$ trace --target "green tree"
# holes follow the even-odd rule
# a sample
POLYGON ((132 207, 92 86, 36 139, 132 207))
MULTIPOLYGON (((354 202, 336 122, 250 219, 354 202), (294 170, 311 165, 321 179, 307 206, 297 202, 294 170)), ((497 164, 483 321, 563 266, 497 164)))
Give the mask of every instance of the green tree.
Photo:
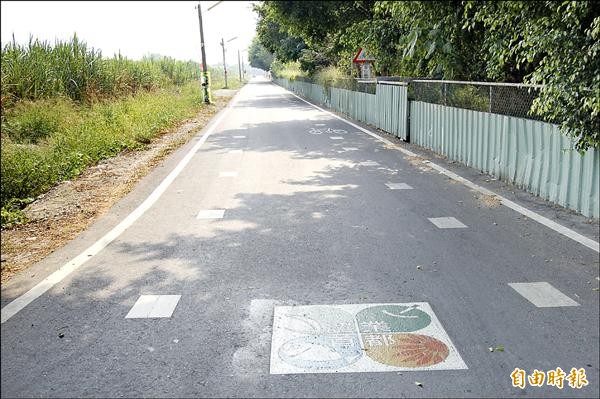
POLYGON ((271 68, 271 65, 274 59, 274 55, 262 45, 256 36, 252 41, 248 51, 250 66, 261 69, 267 71, 271 68))
POLYGON ((490 78, 504 80, 507 75, 507 70, 514 69, 528 72, 524 77, 525 82, 543 85, 538 98, 534 101, 532 112, 560 124, 563 131, 575 140, 575 147, 582 152, 591 147, 598 147, 600 140, 600 4, 594 1, 528 2, 517 1, 503 2, 471 2, 466 4, 466 12, 469 17, 469 28, 480 22, 485 28, 486 72, 490 78))
POLYGON ((290 62, 297 61, 301 55, 301 51, 306 48, 306 44, 301 38, 290 35, 285 27, 282 27, 269 7, 265 3, 254 5, 254 10, 258 13, 257 35, 259 42, 268 50, 275 55, 278 60, 284 62, 290 62))
POLYGON ((340 60, 345 59, 349 62, 348 51, 345 45, 344 37, 346 29, 355 23, 370 17, 374 1, 266 1, 255 7, 259 17, 257 31, 262 44, 277 54, 277 58, 284 62, 289 61, 300 61, 302 69, 309 72, 313 72, 321 68, 335 64, 340 60))
POLYGON ((484 64, 480 57, 483 38, 478 25, 469 31, 462 28, 464 21, 464 1, 412 1, 408 2, 380 1, 374 5, 372 20, 361 21, 351 28, 355 42, 359 40, 377 60, 376 68, 385 74, 405 76, 414 76, 453 79, 470 79, 475 80, 484 78, 484 64))

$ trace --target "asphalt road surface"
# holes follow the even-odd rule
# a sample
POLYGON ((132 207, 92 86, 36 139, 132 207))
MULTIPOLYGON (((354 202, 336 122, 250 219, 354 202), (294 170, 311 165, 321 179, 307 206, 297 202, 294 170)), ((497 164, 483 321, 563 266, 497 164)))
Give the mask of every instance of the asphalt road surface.
POLYGON ((71 243, 2 287, 1 397, 306 397, 599 397, 599 347, 598 252, 474 192, 338 118, 316 108, 270 82, 257 80, 247 85, 205 131, 169 158, 98 222, 71 243), (517 367, 530 376, 535 370, 546 372, 560 367, 568 376, 572 368, 585 369, 587 385, 573 389, 565 377, 563 389, 552 385, 513 387, 511 374, 517 367), (348 313, 361 333, 359 352, 353 352, 353 333, 346 330, 345 343, 336 349, 318 344, 321 335, 334 334, 348 313), (353 313, 372 304, 390 304, 388 324, 353 313), (418 333, 427 336, 407 350, 394 346, 418 333), (282 314, 297 309, 295 318, 274 318, 274 309, 282 314), (93 246, 122 221, 120 230, 93 246), (38 283, 59 269, 41 289, 38 283), (65 269, 75 257, 78 268, 65 269))

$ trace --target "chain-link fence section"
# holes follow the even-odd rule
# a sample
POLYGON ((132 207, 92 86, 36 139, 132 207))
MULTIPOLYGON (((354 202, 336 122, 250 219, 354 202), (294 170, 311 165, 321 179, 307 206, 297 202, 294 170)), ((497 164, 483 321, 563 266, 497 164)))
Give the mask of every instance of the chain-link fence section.
POLYGON ((332 87, 365 93, 376 94, 378 82, 408 82, 408 92, 409 100, 426 102, 472 110, 543 121, 554 122, 546 118, 530 113, 533 101, 538 97, 540 86, 508 83, 470 82, 431 80, 427 80, 397 77, 379 77, 369 80, 365 79, 345 78, 330 80, 324 82, 305 77, 297 76, 295 80, 318 84, 328 88, 332 87))
POLYGON ((364 80, 352 78, 342 78, 333 80, 319 81, 305 77, 297 76, 295 80, 307 82, 308 83, 319 84, 327 88, 332 87, 348 90, 372 94, 376 93, 376 79, 368 80, 364 80))
POLYGON ((544 120, 544 118, 530 113, 531 105, 539 94, 539 86, 528 85, 474 82, 435 81, 419 80, 412 80, 409 84, 409 99, 414 100, 479 111, 538 120, 544 120))

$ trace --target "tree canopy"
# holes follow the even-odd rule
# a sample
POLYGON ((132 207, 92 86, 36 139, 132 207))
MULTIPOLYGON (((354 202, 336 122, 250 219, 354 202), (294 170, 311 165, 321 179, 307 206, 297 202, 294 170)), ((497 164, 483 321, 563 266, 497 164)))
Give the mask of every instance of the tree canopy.
POLYGON ((600 3, 592 1, 506 1, 498 2, 476 1, 264 1, 255 6, 258 16, 257 40, 281 62, 298 61, 301 69, 311 74, 328 67, 335 66, 349 74, 352 70, 351 57, 359 47, 364 47, 376 58, 375 69, 379 75, 485 81, 530 83, 544 85, 530 112, 560 124, 564 132, 576 140, 576 149, 583 151, 600 143, 600 16, 600 3))
POLYGON ((251 66, 257 68, 267 71, 271 68, 271 65, 274 59, 273 53, 271 52, 261 44, 256 36, 252 41, 249 47, 248 52, 249 58, 249 62, 251 66))

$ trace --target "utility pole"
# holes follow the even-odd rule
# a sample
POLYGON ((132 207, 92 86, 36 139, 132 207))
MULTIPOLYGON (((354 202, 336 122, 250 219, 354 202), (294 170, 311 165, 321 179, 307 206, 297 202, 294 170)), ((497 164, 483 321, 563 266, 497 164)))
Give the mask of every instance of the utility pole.
POLYGON ((223 55, 223 62, 224 76, 224 80, 225 84, 224 88, 228 88, 227 79, 227 69, 226 65, 225 48, 225 43, 223 38, 222 37, 221 43, 223 55))
POLYGON ((240 51, 238 48, 238 58, 239 76, 240 82, 242 82, 242 67, 240 55, 240 51))
POLYGON ((203 26, 200 1, 197 6, 199 22, 200 34, 201 47, 202 65, 201 90, 203 91, 204 103, 206 104, 210 104, 209 78, 206 57, 204 39, 203 26))

